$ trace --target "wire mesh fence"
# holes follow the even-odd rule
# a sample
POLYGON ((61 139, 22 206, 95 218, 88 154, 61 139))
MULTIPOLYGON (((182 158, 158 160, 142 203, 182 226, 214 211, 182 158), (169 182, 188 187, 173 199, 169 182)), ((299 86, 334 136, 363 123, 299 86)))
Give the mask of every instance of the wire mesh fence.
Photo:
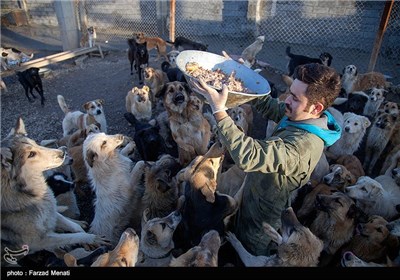
MULTIPOLYGON (((367 1, 287 1, 273 0, 223 1, 204 0, 200 1, 176 1, 175 12, 175 36, 182 36, 209 45, 209 51, 220 53, 224 50, 232 54, 238 54, 259 35, 266 35, 266 40, 263 49, 258 55, 258 59, 266 62, 285 72, 287 61, 285 52, 286 46, 291 46, 293 53, 317 57, 322 52, 330 52, 333 57, 332 66, 339 71, 349 64, 355 64, 361 72, 366 73, 384 5, 382 1, 375 2, 367 1)), ((135 32, 143 32, 149 36, 158 36, 164 39, 169 39, 170 1, 150 0, 143 1, 129 0, 122 1, 106 0, 75 0, 80 19, 85 12, 87 24, 95 26, 103 41, 124 44, 127 38, 131 38, 135 32)), ((400 3, 395 1, 375 69, 393 77, 398 76, 400 51, 400 3)))

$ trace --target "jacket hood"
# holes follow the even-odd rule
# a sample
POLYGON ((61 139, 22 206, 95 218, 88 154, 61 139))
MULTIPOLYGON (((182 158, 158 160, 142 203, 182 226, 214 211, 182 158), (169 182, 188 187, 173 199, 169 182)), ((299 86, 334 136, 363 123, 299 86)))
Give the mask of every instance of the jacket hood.
POLYGON ((290 121, 286 115, 279 124, 277 129, 282 128, 286 128, 284 127, 290 126, 302 129, 307 131, 316 135, 324 141, 324 145, 328 147, 332 145, 341 137, 342 128, 336 121, 334 117, 326 110, 319 119, 311 119, 303 121, 298 122, 294 121, 290 121))

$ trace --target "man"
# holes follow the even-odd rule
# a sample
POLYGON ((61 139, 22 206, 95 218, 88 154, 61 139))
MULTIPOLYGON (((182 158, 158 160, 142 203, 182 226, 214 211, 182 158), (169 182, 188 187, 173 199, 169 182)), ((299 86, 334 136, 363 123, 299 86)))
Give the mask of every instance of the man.
POLYGON ((289 206, 290 193, 306 183, 320 158, 323 152, 324 146, 330 146, 340 138, 341 128, 330 113, 325 111, 333 102, 338 95, 341 87, 339 75, 332 68, 319 64, 312 64, 301 65, 296 68, 294 80, 290 88, 290 94, 283 103, 268 95, 257 100, 256 105, 257 110, 265 116, 279 124, 269 139, 263 140, 254 139, 245 135, 235 124, 225 111, 228 92, 225 84, 220 93, 210 87, 203 81, 199 83, 191 82, 192 88, 204 96, 210 105, 217 124, 220 141, 225 145, 235 163, 247 173, 246 178, 242 189, 243 193, 235 220, 233 230, 246 249, 253 255, 273 255, 271 240, 263 231, 262 223, 267 222, 277 230, 280 226, 280 216, 282 211, 289 206))

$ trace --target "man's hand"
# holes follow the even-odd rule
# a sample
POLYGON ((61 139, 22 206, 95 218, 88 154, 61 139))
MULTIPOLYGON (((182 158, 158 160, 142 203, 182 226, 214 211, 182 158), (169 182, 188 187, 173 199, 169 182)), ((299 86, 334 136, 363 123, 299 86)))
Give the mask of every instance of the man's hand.
POLYGON ((227 86, 223 83, 221 92, 219 92, 213 88, 208 85, 201 79, 199 79, 199 82, 194 81, 196 80, 190 79, 189 83, 192 89, 202 95, 207 101, 210 105, 212 110, 212 113, 215 114, 215 113, 227 110, 226 106, 225 106, 227 101, 228 95, 228 90, 227 86))

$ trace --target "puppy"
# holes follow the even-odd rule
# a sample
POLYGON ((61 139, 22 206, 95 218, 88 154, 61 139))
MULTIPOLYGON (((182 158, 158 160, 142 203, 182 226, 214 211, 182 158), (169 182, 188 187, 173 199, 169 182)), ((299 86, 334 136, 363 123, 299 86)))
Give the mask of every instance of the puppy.
POLYGON ((105 101, 102 99, 97 99, 92 101, 86 102, 83 106, 85 113, 78 111, 71 111, 68 107, 63 96, 58 94, 57 99, 58 103, 61 109, 65 115, 62 123, 63 131, 63 137, 71 134, 77 129, 86 129, 87 126, 94 123, 99 123, 101 132, 107 133, 107 125, 103 106, 105 101))
POLYGON ((207 51, 208 45, 202 44, 191 40, 182 36, 177 36, 179 37, 176 37, 174 42, 166 41, 168 43, 173 45, 174 49, 179 51, 181 49, 180 48, 184 50, 192 50, 207 51))
POLYGON ((144 86, 140 89, 135 87, 127 93, 125 100, 125 104, 127 112, 132 113, 138 121, 150 121, 152 114, 152 103, 150 99, 150 89, 148 86, 144 86))
POLYGON ((186 83, 174 82, 170 82, 165 84, 159 95, 163 100, 165 108, 168 113, 168 117, 172 136, 178 146, 179 159, 182 166, 185 166, 189 163, 198 155, 203 155, 207 152, 209 143, 211 136, 211 130, 210 125, 204 117, 202 112, 198 106, 194 106, 195 99, 190 99, 191 93, 190 88, 186 83))
POLYGON ((141 165, 138 163, 134 164, 130 159, 120 153, 118 148, 124 141, 124 136, 120 134, 114 135, 107 135, 103 132, 99 133, 90 134, 85 140, 83 144, 83 153, 86 167, 88 171, 88 177, 91 183, 91 186, 96 195, 95 208, 95 214, 90 226, 90 232, 105 236, 111 241, 113 245, 116 245, 122 233, 127 227, 132 214, 136 211, 136 205, 135 200, 137 196, 135 185, 131 184, 132 178, 140 177, 141 165))
POLYGON ((22 63, 26 62, 32 59, 34 55, 33 53, 29 55, 26 54, 14 48, 5 48, 1 47, 0 49, 0 53, 1 65, 2 66, 4 70, 8 70, 12 68, 14 66, 18 66, 22 63))
POLYGON ((255 41, 252 44, 245 48, 241 54, 241 58, 245 61, 245 65, 249 67, 251 67, 256 61, 256 56, 261 50, 263 46, 263 44, 265 40, 265 36, 258 36, 255 41))
POLYGON ((154 60, 157 61, 160 57, 164 57, 166 61, 167 60, 168 60, 166 49, 167 43, 162 38, 158 37, 149 37, 145 36, 143 32, 140 32, 136 34, 136 42, 140 44, 147 43, 147 50, 149 51, 155 48, 157 51, 157 58, 154 60))
POLYGON ((376 87, 383 88, 387 86, 386 80, 383 74, 378 72, 370 72, 363 74, 359 74, 355 65, 347 65, 343 70, 341 81, 342 87, 346 92, 348 94, 357 91, 362 91, 370 89, 376 87))
MULTIPOLYGON (((47 184, 43 172, 62 165, 66 154, 63 150, 46 148, 38 145, 31 139, 27 137, 23 120, 19 118, 15 127, 11 132, 8 144, 2 143, 1 152, 1 224, 1 244, 3 249, 20 250, 28 245, 29 255, 44 249, 54 253, 57 248, 76 244, 109 245, 105 239, 93 234, 86 233, 82 227, 83 223, 78 224, 66 218, 57 212, 56 199, 47 184)), ((2 261, 4 256, 2 250, 2 261)))
POLYGON ((140 244, 140 251, 143 255, 137 264, 138 267, 142 266, 147 267, 155 266, 156 267, 165 267, 169 265, 172 255, 171 256, 172 251, 175 247, 173 239, 173 235, 182 217, 178 211, 173 211, 167 216, 161 218, 157 217, 152 219, 148 219, 148 208, 143 213, 142 226, 140 244))
POLYGON ((80 46, 82 47, 86 47, 88 45, 91 49, 91 47, 95 46, 97 37, 96 29, 92 26, 86 29, 86 30, 82 35, 80 42, 80 46))
POLYGON ((314 267, 318 265, 320 255, 323 248, 323 242, 309 230, 310 229, 304 226, 298 221, 293 209, 290 207, 281 212, 281 225, 280 233, 267 223, 263 222, 264 232, 272 238, 272 240, 278 244, 277 254, 270 256, 255 256, 250 254, 243 246, 233 233, 229 232, 227 234, 227 239, 232 245, 245 265, 247 267, 276 266, 303 267, 312 266, 314 267))
POLYGON ((33 89, 35 89, 39 94, 41 98, 41 105, 44 106, 44 102, 45 100, 42 83, 41 76, 40 78, 39 72, 40 68, 32 67, 22 72, 17 71, 16 74, 18 78, 19 81, 23 87, 25 91, 25 94, 28 99, 29 102, 34 102, 29 96, 29 91, 33 98, 37 98, 36 97, 33 93, 33 89))
POLYGON ((288 76, 292 76, 296 67, 299 65, 311 63, 317 63, 322 64, 326 66, 330 66, 332 62, 333 58, 331 54, 327 52, 324 52, 320 54, 319 58, 312 58, 307 56, 301 55, 299 55, 291 53, 291 49, 289 45, 286 49, 286 54, 289 58, 290 59, 287 67, 288 71, 288 76))
POLYGON ((152 67, 148 67, 144 68, 144 83, 150 88, 151 92, 151 100, 154 106, 156 103, 156 96, 160 94, 159 93, 167 81, 168 77, 167 79, 166 73, 158 69, 156 69, 152 67))
POLYGON ((169 265, 171 267, 218 267, 218 253, 221 246, 221 239, 219 233, 215 230, 210 230, 202 236, 200 243, 198 245, 191 248, 185 253, 176 258, 172 258, 172 259, 169 265))

